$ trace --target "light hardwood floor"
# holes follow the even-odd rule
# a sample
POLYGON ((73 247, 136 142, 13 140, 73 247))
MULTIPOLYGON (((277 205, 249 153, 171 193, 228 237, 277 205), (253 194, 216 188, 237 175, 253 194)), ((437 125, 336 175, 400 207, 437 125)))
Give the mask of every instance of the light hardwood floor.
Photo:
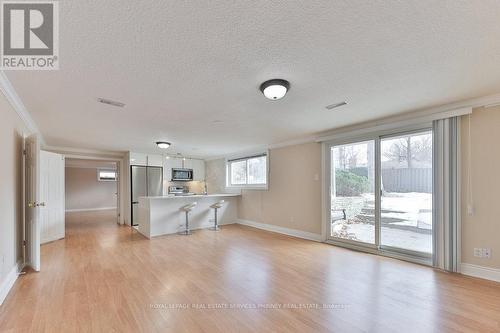
POLYGON ((0 332, 7 332, 92 332, 282 332, 286 331, 307 332, 319 331, 346 332, 500 332, 500 284, 441 272, 422 266, 347 250, 324 244, 297 239, 238 225, 225 226, 219 233, 201 229, 190 236, 168 236, 147 240, 129 227, 117 226, 110 212, 94 213, 72 213, 67 215, 66 239, 42 245, 42 272, 20 276, 0 310, 0 332), (330 304, 337 308, 329 309, 303 308, 271 309, 255 308, 261 304, 271 304, 291 307, 330 304), (240 304, 248 308, 196 309, 197 303, 201 306, 227 306, 240 304))

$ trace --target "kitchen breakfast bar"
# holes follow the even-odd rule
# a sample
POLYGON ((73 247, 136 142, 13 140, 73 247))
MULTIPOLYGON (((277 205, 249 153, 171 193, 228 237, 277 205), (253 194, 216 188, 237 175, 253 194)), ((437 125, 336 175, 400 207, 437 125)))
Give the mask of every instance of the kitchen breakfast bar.
POLYGON ((185 212, 181 211, 182 207, 195 202, 197 203, 189 214, 189 226, 191 230, 213 227, 214 223, 214 210, 210 206, 224 199, 222 207, 217 212, 219 225, 234 223, 237 219, 237 201, 240 194, 208 194, 208 195, 154 196, 140 197, 138 211, 138 231, 147 238, 169 234, 174 234, 184 230, 185 220, 185 212))

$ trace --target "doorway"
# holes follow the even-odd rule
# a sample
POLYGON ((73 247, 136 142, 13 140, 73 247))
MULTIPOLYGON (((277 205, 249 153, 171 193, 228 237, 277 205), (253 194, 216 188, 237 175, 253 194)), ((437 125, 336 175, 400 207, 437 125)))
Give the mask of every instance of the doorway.
POLYGON ((114 161, 85 159, 71 158, 66 158, 65 167, 65 195, 66 213, 89 212, 107 211, 116 215, 117 222, 119 218, 119 173, 118 162, 114 161))
POLYGON ((416 131, 395 133, 339 143, 332 142, 327 145, 329 189, 329 194, 327 240, 338 245, 407 258, 430 264, 432 256, 433 214, 433 134, 431 129, 424 128, 416 131))

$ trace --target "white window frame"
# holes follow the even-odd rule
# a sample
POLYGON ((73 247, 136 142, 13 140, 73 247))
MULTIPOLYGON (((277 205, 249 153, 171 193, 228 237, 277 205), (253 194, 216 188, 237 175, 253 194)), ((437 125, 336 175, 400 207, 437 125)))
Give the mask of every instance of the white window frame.
POLYGON ((102 168, 98 168, 97 171, 97 180, 100 182, 116 182, 118 178, 118 173, 116 169, 110 169, 102 168), (102 172, 114 172, 115 174, 115 178, 113 179, 101 179, 100 174, 102 172))
POLYGON ((261 151, 259 152, 231 157, 225 159, 226 171, 226 189, 245 189, 266 190, 268 189, 269 181, 269 170, 270 160, 268 151, 261 151), (252 159, 253 158, 265 156, 266 158, 266 184, 231 184, 231 165, 233 162, 252 159))

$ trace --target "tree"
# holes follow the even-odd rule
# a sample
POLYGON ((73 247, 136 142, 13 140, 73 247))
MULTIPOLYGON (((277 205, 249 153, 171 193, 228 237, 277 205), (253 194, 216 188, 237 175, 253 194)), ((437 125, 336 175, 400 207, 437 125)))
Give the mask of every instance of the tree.
POLYGON ((338 158, 339 168, 342 169, 352 168, 356 167, 357 163, 357 159, 358 153, 354 146, 342 146, 338 148, 338 158))
POLYGON ((409 136, 395 140, 390 147, 384 154, 385 157, 393 161, 397 161, 399 163, 406 161, 407 167, 412 169, 414 160, 415 161, 423 162, 432 160, 432 135, 420 135, 418 136, 409 136))

